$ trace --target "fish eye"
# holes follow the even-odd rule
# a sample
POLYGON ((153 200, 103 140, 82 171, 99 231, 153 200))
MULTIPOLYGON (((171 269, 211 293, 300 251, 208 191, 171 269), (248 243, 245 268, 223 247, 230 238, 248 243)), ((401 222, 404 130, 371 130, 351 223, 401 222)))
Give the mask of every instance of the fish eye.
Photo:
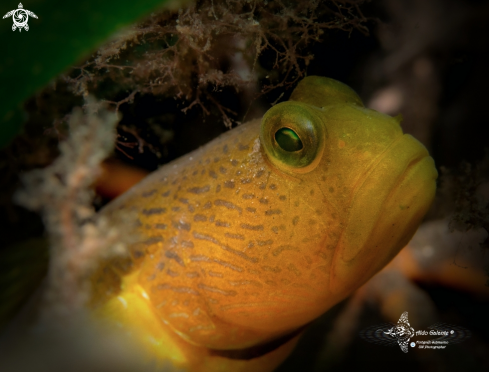
POLYGON ((305 103, 294 101, 283 102, 274 106, 266 112, 263 118, 260 133, 260 140, 267 157, 277 168, 288 173, 307 173, 314 169, 320 161, 325 145, 326 129, 324 124, 317 111, 318 109, 305 103))
POLYGON ((302 142, 299 136, 290 128, 285 127, 279 129, 275 134, 275 139, 279 146, 284 150, 288 152, 292 152, 302 150, 303 146, 302 142))

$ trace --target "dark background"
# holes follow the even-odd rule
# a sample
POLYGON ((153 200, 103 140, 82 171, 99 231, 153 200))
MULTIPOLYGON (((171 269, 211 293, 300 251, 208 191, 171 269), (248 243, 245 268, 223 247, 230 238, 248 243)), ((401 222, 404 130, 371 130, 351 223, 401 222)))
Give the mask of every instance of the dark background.
MULTIPOLYGON (((485 149, 489 147, 489 116, 486 111, 488 106, 489 67, 489 3, 485 1, 439 0, 380 0, 361 5, 365 15, 380 20, 369 22, 370 36, 355 30, 350 33, 334 29, 324 35, 322 42, 310 46, 314 58, 305 69, 308 75, 326 76, 342 81, 356 90, 368 106, 391 115, 404 114, 403 129, 423 142, 433 157, 438 168, 445 167, 455 172, 463 161, 469 162, 475 167, 484 161, 485 149)), ((397 347, 391 348, 370 344, 356 336, 333 357, 326 351, 330 344, 326 336, 345 305, 340 304, 311 325, 295 351, 278 371, 339 371, 352 370, 375 371, 478 371, 489 370, 489 305, 488 296, 479 297, 437 284, 417 283, 435 303, 440 320, 466 327, 473 332, 472 338, 460 344, 436 351, 411 351, 406 355, 397 347)), ((80 99, 73 96, 63 98, 68 90, 61 83, 55 92, 46 90, 37 94, 26 102, 25 109, 29 116, 23 135, 1 152, 2 176, 0 230, 1 247, 3 251, 20 242, 44 235, 43 225, 39 216, 13 204, 10 197, 19 185, 18 176, 29 169, 48 164, 57 155, 57 145, 64 132, 53 132, 53 113, 65 112, 75 104, 80 104, 80 99)), ((215 108, 207 117, 198 108, 182 113, 182 103, 170 98, 137 95, 133 103, 120 106, 123 117, 121 124, 138 128, 138 134, 148 145, 142 154, 135 149, 122 147, 127 154, 116 150, 112 158, 150 171, 202 145, 227 130, 215 108), (158 138, 151 128, 155 122, 161 130, 158 138)), ((282 94, 281 100, 286 100, 292 89, 277 89, 250 102, 229 87, 213 95, 220 103, 236 112, 236 120, 247 120, 260 115, 282 94)), ((374 306, 366 306, 359 317, 357 333, 362 329, 385 321, 374 306)), ((427 218, 432 219, 449 214, 454 203, 448 195, 440 194, 427 218)), ((120 128, 121 142, 135 142, 136 137, 120 128)), ((264 51, 258 62, 265 68, 273 57, 264 51)), ((98 208, 106 201, 100 197, 95 201, 98 208)), ((487 181, 488 174, 481 174, 482 179, 487 181)))

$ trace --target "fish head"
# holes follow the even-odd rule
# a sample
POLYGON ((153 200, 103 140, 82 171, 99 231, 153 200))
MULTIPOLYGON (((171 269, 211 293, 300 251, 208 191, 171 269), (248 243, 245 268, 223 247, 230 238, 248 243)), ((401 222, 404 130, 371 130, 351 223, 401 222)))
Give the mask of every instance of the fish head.
POLYGON ((104 213, 112 215, 133 209, 138 215, 138 233, 144 238, 131 248, 140 286, 159 319, 190 343, 216 349, 243 348, 284 335, 305 325, 345 298, 388 263, 411 238, 429 207, 435 192, 436 168, 425 147, 411 136, 403 133, 398 119, 365 108, 357 94, 344 84, 331 79, 312 76, 301 81, 289 100, 271 107, 263 118, 239 126, 192 153, 161 168, 107 208, 104 213))

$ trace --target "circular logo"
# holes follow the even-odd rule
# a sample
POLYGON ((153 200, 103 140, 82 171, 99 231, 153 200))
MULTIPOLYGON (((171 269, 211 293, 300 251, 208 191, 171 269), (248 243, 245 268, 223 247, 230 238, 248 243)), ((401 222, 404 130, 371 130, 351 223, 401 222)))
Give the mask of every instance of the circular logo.
POLYGON ((415 342, 411 342, 410 346, 413 347, 415 347, 416 343, 415 345, 415 342))
POLYGON ((13 15, 13 20, 14 24, 18 27, 23 27, 27 24, 28 20, 28 15, 25 9, 16 9, 13 15))

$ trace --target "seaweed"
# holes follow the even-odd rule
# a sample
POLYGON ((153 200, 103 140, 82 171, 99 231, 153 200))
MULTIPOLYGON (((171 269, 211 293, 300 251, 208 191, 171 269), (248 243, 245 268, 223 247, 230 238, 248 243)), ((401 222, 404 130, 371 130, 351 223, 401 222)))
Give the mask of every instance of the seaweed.
POLYGON ((314 57, 310 52, 310 44, 321 42, 325 30, 340 30, 351 33, 355 29, 368 35, 367 22, 371 19, 364 16, 360 8, 364 1, 320 1, 316 0, 288 1, 277 0, 255 1, 204 0, 191 3, 186 7, 154 13, 147 19, 114 37, 110 42, 100 48, 95 55, 68 74, 65 79, 72 87, 74 93, 81 95, 92 93, 114 105, 116 112, 122 104, 133 102, 136 94, 166 95, 185 102, 182 112, 186 112, 194 107, 200 107, 204 114, 209 115, 209 105, 217 108, 225 125, 229 127, 239 123, 233 110, 221 104, 213 94, 229 86, 237 93, 255 85, 259 79, 264 81, 259 96, 276 89, 293 87, 305 74, 305 68, 314 57), (270 53, 268 67, 259 63, 259 57, 264 53, 270 53), (130 91, 128 95, 121 98, 108 98, 124 95, 121 91, 130 91))

